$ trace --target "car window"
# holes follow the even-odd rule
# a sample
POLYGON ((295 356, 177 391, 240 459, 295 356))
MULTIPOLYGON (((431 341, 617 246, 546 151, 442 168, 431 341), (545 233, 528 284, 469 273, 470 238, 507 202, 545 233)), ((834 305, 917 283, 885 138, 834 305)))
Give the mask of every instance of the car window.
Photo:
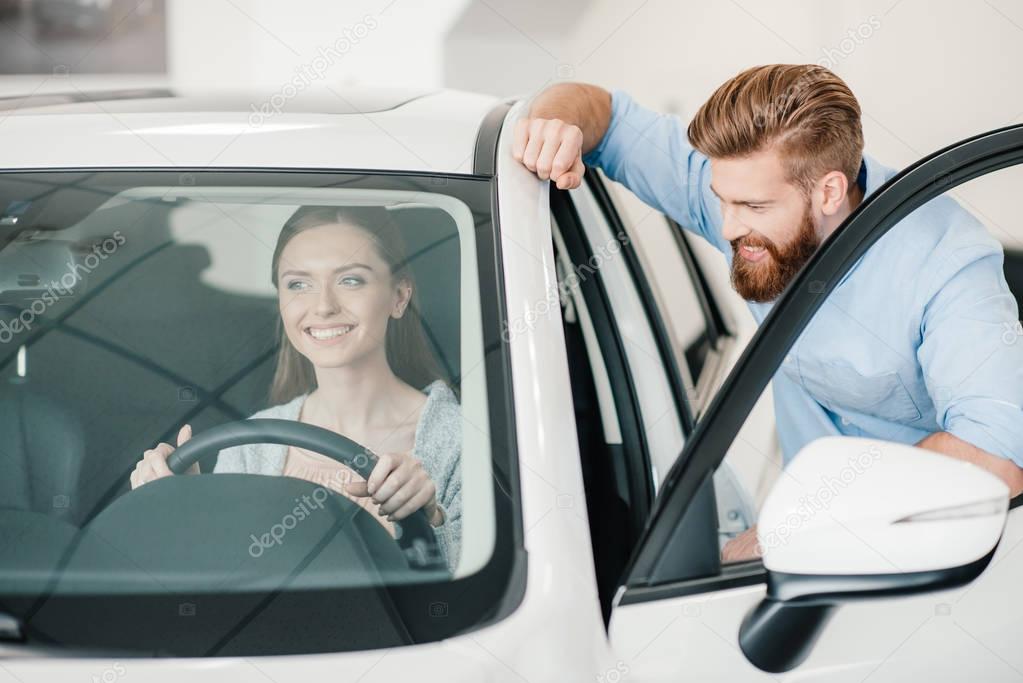
POLYGON ((494 259, 489 182, 467 179, 318 173, 113 171, 0 174, 0 420, 7 445, 0 454, 0 594, 16 619, 58 644, 189 654, 346 650, 408 643, 408 634, 393 628, 395 615, 409 609, 438 624, 413 640, 427 640, 483 622, 503 591, 511 518, 505 477, 511 450, 491 445, 491 433, 505 433, 507 391, 500 376, 498 306, 485 313, 480 301, 499 302, 494 259), (377 463, 404 463, 421 467, 427 477, 389 510, 377 505, 365 489, 377 463), (326 618, 322 634, 299 642, 281 637, 310 595, 356 608, 359 619, 326 618), (138 479, 144 453, 161 443, 176 444, 186 423, 192 430, 168 461, 188 455, 202 474, 138 479), (74 600, 107 601, 109 630, 73 622, 67 616, 74 600), (141 623, 147 612, 171 603, 199 615, 186 635, 171 622, 141 623), (449 599, 470 579, 477 588, 479 607, 448 612, 449 599), (278 631, 264 622, 266 609, 277 615, 278 631), (398 605, 381 588, 400 590, 398 605))
MULTIPOLYGON (((685 390, 688 405, 694 421, 698 421, 752 332, 741 316, 734 333, 726 323, 718 299, 725 298, 724 304, 734 306, 734 293, 726 292, 711 290, 723 262, 720 253, 698 254, 700 237, 688 236, 679 225, 643 202, 623 185, 602 178, 638 258, 638 275, 648 284, 651 324, 659 317, 675 362, 665 364, 665 373, 676 373, 685 390)), ((749 448, 736 450, 715 473, 713 484, 721 539, 727 540, 750 525, 754 519, 757 500, 766 494, 763 482, 748 475, 754 471, 760 476, 761 453, 771 454, 778 460, 774 434, 770 424, 769 406, 760 405, 753 413, 756 417, 742 435, 749 448), (750 456, 757 460, 750 466, 750 456)))
MULTIPOLYGON (((614 207, 608 205, 604 197, 595 196, 589 187, 584 186, 571 191, 570 195, 589 254, 587 259, 575 267, 600 284, 611 318, 611 328, 603 332, 616 340, 626 365, 621 382, 627 382, 633 398, 633 408, 640 419, 645 454, 627 453, 627 457, 648 458, 649 475, 655 492, 661 480, 677 457, 684 442, 683 418, 686 410, 683 386, 673 383, 677 378, 676 373, 666 371, 666 364, 674 359, 665 352, 652 324, 642 286, 646 281, 630 265, 631 239, 618 222, 619 217, 614 207)), ((615 388, 624 392, 624 386, 615 388)))
POLYGON ((721 357, 720 348, 725 334, 715 310, 716 304, 699 281, 699 275, 680 228, 659 212, 645 204, 620 184, 607 181, 608 186, 637 255, 658 313, 664 322, 672 350, 684 381, 693 411, 698 415, 705 406, 708 392, 701 386, 713 381, 721 357))
MULTIPOLYGON (((639 221, 622 211, 599 184, 570 192, 575 211, 566 211, 567 193, 554 192, 552 201, 560 291, 584 478, 588 498, 603 502, 588 509, 598 586, 606 618, 623 569, 649 514, 651 495, 682 449, 687 411, 696 404, 691 372, 697 373, 702 391, 709 392, 720 380, 722 353, 730 344, 719 315, 701 297, 698 266, 670 232, 679 228, 647 208, 639 221), (652 480, 653 492, 638 486, 637 467, 652 480), (654 267, 649 253, 672 249, 676 258, 657 259, 654 267), (586 247, 574 250, 564 244, 573 234, 586 247), (681 288, 673 279, 672 268, 682 268, 681 288), (688 355, 678 335, 688 334, 688 355), (611 228, 620 226, 622 230, 609 239, 611 228)), ((751 488, 727 463, 714 477, 715 500, 723 535, 746 528, 754 517, 751 488)))
MULTIPOLYGON (((621 385, 620 360, 607 335, 605 313, 598 304, 591 312, 584 289, 594 303, 593 281, 579 269, 566 242, 574 237, 566 234, 555 216, 551 216, 558 280, 558 296, 561 310, 581 467, 587 500, 599 503, 586 505, 599 599, 605 619, 609 618, 615 590, 648 512, 649 498, 649 474, 643 459, 636 456, 641 447, 637 446, 635 421, 625 389, 621 385)), ((567 203, 567 197, 556 197, 554 201, 567 203)))

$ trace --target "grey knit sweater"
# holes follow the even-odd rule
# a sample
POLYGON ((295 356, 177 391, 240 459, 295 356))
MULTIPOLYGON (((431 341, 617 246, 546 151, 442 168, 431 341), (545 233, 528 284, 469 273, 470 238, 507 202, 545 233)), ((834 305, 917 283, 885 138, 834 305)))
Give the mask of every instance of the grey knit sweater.
MULTIPOLYGON (((461 409, 454 394, 442 381, 437 380, 426 387, 427 400, 422 410, 416 428, 412 455, 419 459, 436 486, 438 502, 444 507, 446 520, 435 532, 449 567, 453 571, 459 557, 461 533, 461 479, 460 466, 461 444, 461 409)), ((244 473, 274 475, 282 475, 288 446, 275 444, 248 444, 221 450, 214 471, 216 473, 244 473)), ((268 418, 298 420, 307 395, 303 394, 286 403, 257 412, 250 418, 268 418)))

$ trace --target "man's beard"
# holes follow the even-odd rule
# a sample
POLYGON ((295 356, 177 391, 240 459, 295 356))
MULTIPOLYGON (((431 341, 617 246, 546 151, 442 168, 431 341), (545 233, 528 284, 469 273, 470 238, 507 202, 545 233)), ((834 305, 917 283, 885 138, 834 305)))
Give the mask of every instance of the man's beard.
POLYGON ((731 281, 734 288, 745 300, 763 303, 775 300, 815 252, 821 241, 817 234, 808 203, 805 210, 798 234, 792 241, 781 249, 771 241, 750 235, 731 242, 733 254, 731 281), (766 258, 754 263, 747 261, 740 253, 741 246, 764 247, 768 253, 766 258))

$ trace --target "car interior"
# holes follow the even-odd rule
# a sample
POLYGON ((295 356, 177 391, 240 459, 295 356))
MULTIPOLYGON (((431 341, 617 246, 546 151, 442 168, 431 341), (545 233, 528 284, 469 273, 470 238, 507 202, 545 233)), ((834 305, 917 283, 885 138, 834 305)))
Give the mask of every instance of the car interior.
MULTIPOLYGON (((299 204, 290 189, 217 188, 148 187, 108 193, 64 180, 65 186, 7 184, 0 205, 10 209, 0 220, 0 261, 4 274, 0 302, 4 321, 25 320, 27 328, 0 343, 0 423, 9 437, 0 464, 0 515, 21 512, 48 517, 61 526, 60 539, 89 522, 130 491, 128 476, 144 451, 162 441, 170 442, 182 424, 190 423, 195 434, 265 409, 276 354, 277 300, 270 279, 270 257, 280 226, 299 204), (45 283, 58 282, 70 270, 74 284, 48 298, 45 283), (25 210, 26 189, 33 206, 25 210)), ((462 386, 462 369, 482 356, 472 217, 454 198, 393 193, 387 196, 336 190, 307 190, 302 203, 384 202, 399 224, 417 285, 425 336, 451 388, 476 405, 466 408, 467 418, 486 424, 485 377, 478 371, 462 386)), ((493 528, 487 495, 473 494, 466 499, 467 512, 477 520, 465 523, 464 534, 474 551, 465 553, 459 573, 470 573, 489 558, 493 528)), ((465 434, 465 452, 478 454, 463 474, 467 481, 489 482, 485 434, 465 434)), ((199 461, 203 472, 213 471, 215 451, 199 461)))

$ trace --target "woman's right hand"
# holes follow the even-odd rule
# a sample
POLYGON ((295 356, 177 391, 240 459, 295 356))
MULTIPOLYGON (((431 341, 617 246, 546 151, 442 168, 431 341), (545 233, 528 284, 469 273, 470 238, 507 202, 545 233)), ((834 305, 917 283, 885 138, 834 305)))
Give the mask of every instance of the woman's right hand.
MULTIPOLYGON (((166 460, 176 448, 166 443, 159 443, 156 448, 145 451, 142 458, 137 464, 130 477, 131 487, 135 489, 144 484, 159 478, 170 476, 174 474, 167 465, 166 460)), ((180 430, 177 437, 177 446, 182 446, 192 437, 191 426, 186 424, 180 430)), ((191 474, 199 474, 198 463, 194 463, 186 473, 191 474)))

